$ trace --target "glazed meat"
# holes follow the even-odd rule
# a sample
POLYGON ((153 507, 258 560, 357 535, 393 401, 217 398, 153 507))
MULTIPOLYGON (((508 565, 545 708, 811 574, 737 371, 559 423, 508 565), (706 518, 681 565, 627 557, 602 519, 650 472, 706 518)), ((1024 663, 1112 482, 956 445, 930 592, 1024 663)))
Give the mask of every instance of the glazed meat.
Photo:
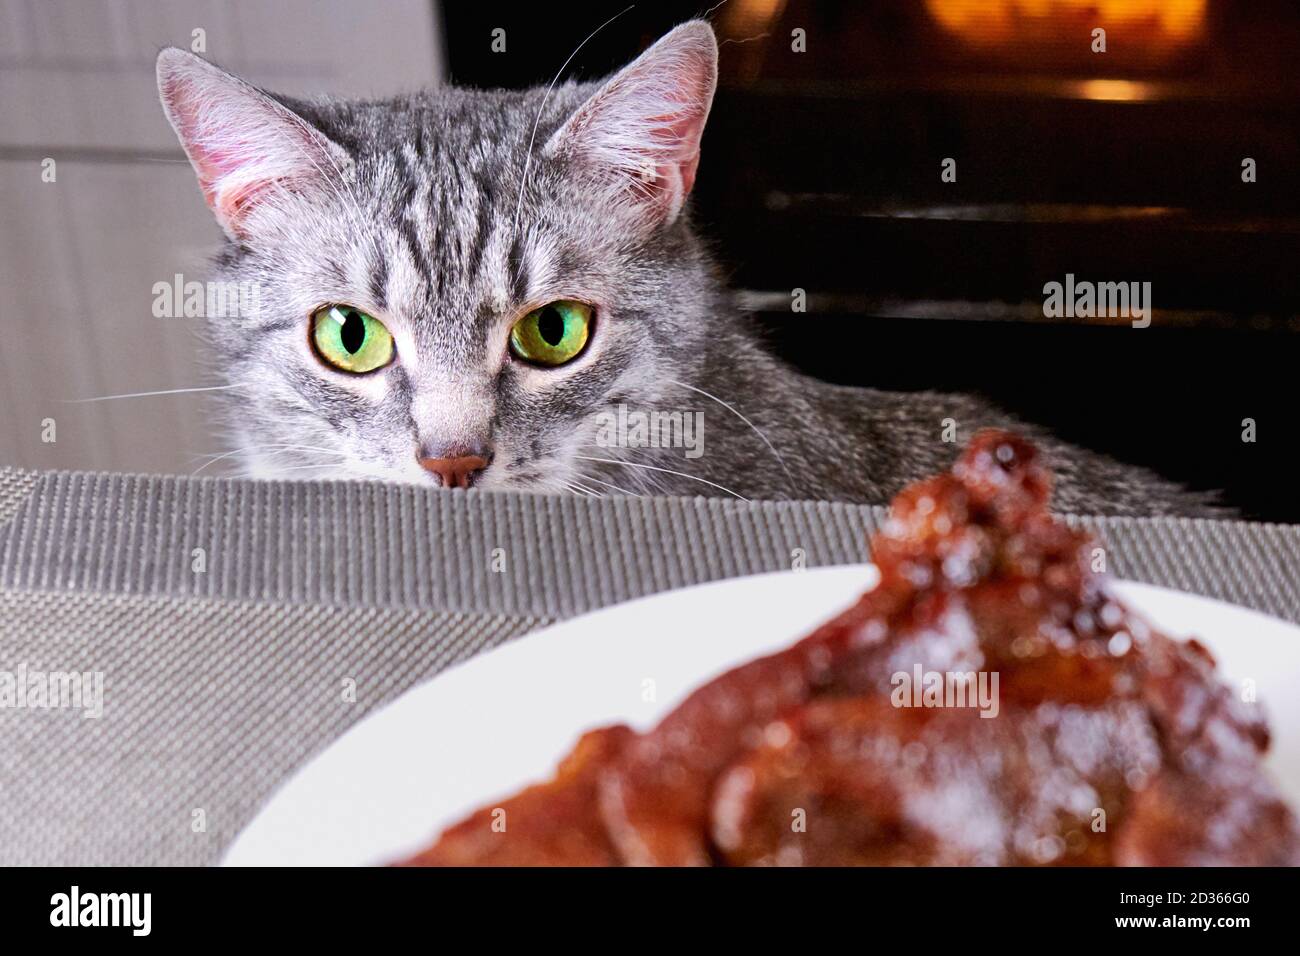
POLYGON ((483 808, 459 824, 447 830, 436 844, 404 864, 412 866, 603 866, 616 865, 620 861, 603 828, 595 824, 599 814, 596 800, 598 779, 634 733, 628 727, 614 726, 585 733, 569 756, 561 763, 554 780, 531 787, 499 805, 483 808))
POLYGON ((916 483, 900 493, 872 547, 881 582, 850 608, 787 650, 740 666, 703 686, 645 735, 614 727, 586 736, 554 780, 478 813, 446 832, 415 864, 866 865, 1274 865, 1300 862, 1296 822, 1260 768, 1269 735, 1260 715, 1217 680, 1213 659, 1199 643, 1170 641, 1107 595, 1101 577, 1106 554, 1090 537, 1047 514, 1050 478, 1027 441, 992 430, 978 435, 949 474, 916 483), (504 833, 492 831, 493 812, 508 820, 504 833))

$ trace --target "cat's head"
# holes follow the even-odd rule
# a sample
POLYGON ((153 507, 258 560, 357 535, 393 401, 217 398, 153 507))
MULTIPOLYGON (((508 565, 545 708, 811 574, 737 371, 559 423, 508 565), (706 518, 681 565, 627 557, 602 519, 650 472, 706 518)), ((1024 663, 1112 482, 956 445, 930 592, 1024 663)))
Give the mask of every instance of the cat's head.
POLYGON ((460 486, 566 489, 590 473, 596 419, 616 405, 653 405, 702 345, 717 298, 708 263, 682 212, 698 165, 700 140, 716 84, 717 43, 706 22, 684 23, 607 81, 517 92, 444 89, 378 102, 294 101, 266 93, 182 50, 166 49, 156 67, 163 105, 227 239, 215 281, 255 283, 246 314, 208 320, 207 338, 232 394, 232 430, 249 472, 259 476, 371 478, 460 486))

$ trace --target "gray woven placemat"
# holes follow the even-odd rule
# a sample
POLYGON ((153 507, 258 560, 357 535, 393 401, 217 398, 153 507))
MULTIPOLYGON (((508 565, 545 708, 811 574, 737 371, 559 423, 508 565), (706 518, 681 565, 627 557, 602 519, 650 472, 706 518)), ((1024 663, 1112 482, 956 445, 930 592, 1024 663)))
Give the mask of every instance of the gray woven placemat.
MULTIPOLYGON (((0 590, 0 669, 102 675, 102 714, 88 719, 94 701, 83 695, 81 709, 0 709, 0 865, 203 864, 214 862, 287 773, 361 717, 430 674, 548 622, 522 616, 167 598, 85 592, 0 590)), ((431 736, 455 728, 430 728, 431 736)))
MULTIPOLYGON (((103 715, 89 720, 73 709, 0 709, 0 864, 55 863, 184 864, 213 862, 279 783, 296 767, 374 707, 450 664, 559 618, 655 591, 742 574, 867 561, 866 537, 884 515, 880 508, 826 503, 748 503, 710 499, 606 499, 491 493, 454 493, 372 484, 298 484, 0 470, 0 672, 73 671, 103 675, 103 715), (355 681, 355 701, 345 699, 346 681, 355 681)), ((1198 520, 1070 519, 1099 530, 1111 571, 1119 576, 1213 596, 1300 622, 1300 527, 1198 520)))

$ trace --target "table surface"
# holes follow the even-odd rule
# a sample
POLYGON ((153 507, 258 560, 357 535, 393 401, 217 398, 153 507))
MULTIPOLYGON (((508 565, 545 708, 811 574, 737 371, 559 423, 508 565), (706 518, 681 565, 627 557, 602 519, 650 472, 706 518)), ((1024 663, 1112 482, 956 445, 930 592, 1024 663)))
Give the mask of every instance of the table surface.
MULTIPOLYGON (((0 707, 0 864, 209 864, 216 860, 285 777, 370 711, 454 663, 559 619, 656 591, 739 575, 869 561, 867 538, 885 515, 880 507, 820 502, 760 502, 675 498, 591 498, 494 492, 452 492, 370 483, 297 483, 0 469, 0 691, 6 674, 79 673, 89 688, 102 679, 102 714, 88 718, 89 708, 0 707)), ((1098 533, 1111 575, 1211 596, 1300 623, 1300 527, 1199 519, 1068 518, 1098 533)))

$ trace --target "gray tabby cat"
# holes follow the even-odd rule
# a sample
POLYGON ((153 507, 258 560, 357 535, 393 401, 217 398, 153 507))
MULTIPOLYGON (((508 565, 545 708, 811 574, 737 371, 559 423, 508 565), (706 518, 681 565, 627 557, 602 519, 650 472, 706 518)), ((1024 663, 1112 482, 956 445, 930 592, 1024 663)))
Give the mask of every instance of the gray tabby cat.
POLYGON ((573 491, 582 494, 691 494, 884 502, 907 481, 948 467, 958 448, 944 419, 954 419, 960 443, 984 425, 1014 426, 1041 441, 1059 475, 1055 505, 1066 512, 1140 515, 1213 513, 1211 502, 1143 470, 1061 443, 966 395, 892 393, 829 385, 800 375, 763 351, 744 316, 735 311, 687 214, 702 134, 716 84, 717 43, 705 21, 678 27, 609 80, 513 92, 440 89, 378 102, 295 101, 263 92, 182 50, 164 49, 156 64, 162 103, 227 238, 214 279, 258 284, 257 308, 207 329, 213 357, 228 383, 230 434, 247 473, 261 477, 369 478, 445 486, 573 491), (645 433, 610 431, 622 412, 703 412, 698 448, 648 447, 645 433))

